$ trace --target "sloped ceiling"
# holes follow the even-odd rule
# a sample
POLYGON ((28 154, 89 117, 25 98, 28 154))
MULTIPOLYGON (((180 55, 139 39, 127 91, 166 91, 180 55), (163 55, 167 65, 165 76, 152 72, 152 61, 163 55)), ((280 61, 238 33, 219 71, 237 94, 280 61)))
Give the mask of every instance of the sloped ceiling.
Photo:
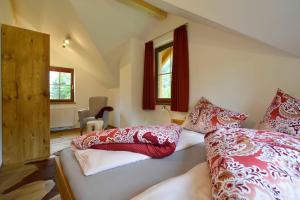
POLYGON ((159 22, 159 20, 140 10, 115 0, 70 0, 71 4, 78 15, 81 19, 90 35, 106 61, 110 66, 114 74, 118 77, 119 71, 119 64, 120 58, 123 53, 122 45, 132 37, 142 39, 146 32, 157 23, 159 22))
POLYGON ((115 0, 12 0, 17 16, 18 24, 22 24, 24 28, 29 28, 51 34, 51 40, 57 44, 57 48, 60 48, 62 42, 68 34, 72 39, 72 43, 81 49, 82 56, 90 60, 97 70, 93 73, 98 73, 103 84, 109 88, 118 87, 119 75, 119 61, 123 52, 122 45, 132 37, 142 39, 148 29, 160 21, 152 16, 140 10, 127 5, 115 0))
MULTIPOLYGON (((69 34, 77 46, 81 48, 80 54, 88 60, 95 69, 90 69, 90 74, 93 75, 97 72, 97 76, 107 88, 118 87, 119 83, 119 64, 120 58, 123 53, 123 44, 131 38, 135 38, 145 40, 144 36, 155 26, 159 24, 160 20, 140 10, 124 4, 117 0, 12 0, 18 20, 27 25, 26 27, 32 27, 36 30, 51 33, 52 40, 59 46, 66 36, 69 34)), ((292 55, 300 56, 300 23, 296 20, 300 19, 300 0, 294 0, 287 1, 277 0, 226 0, 226 3, 218 0, 146 0, 146 1, 174 14, 180 15, 186 18, 190 18, 197 21, 205 22, 237 32, 282 50, 288 52, 292 55)))
POLYGON ((92 37, 103 54, 108 54, 125 42, 131 37, 142 39, 145 32, 157 22, 155 18, 140 10, 127 5, 115 0, 70 0, 71 3, 92 37))
POLYGON ((300 0, 291 0, 287 1, 283 0, 227 0, 225 1, 215 0, 147 0, 146 1, 170 12, 198 20, 217 24, 221 26, 235 31, 269 45, 287 52, 293 55, 300 56, 300 25, 299 21, 300 17, 300 0))

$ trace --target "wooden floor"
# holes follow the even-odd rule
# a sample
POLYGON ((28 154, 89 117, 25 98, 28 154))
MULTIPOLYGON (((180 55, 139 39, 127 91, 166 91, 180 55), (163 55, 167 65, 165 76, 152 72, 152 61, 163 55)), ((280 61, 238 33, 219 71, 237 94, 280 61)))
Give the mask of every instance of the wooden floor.
POLYGON ((76 137, 80 135, 80 129, 71 129, 73 130, 68 130, 53 132, 51 132, 50 149, 50 153, 51 155, 55 154, 65 148, 71 147, 70 146, 71 140, 76 137))
MULTIPOLYGON (((60 200, 60 196, 56 187, 55 178, 55 161, 53 156, 46 160, 18 166, 10 167, 2 167, 0 170, 0 200, 60 200)), ((72 139, 80 134, 80 129, 73 129, 75 130, 60 131, 51 133, 51 154, 56 154, 63 149, 69 147, 72 139)))
MULTIPOLYGON (((0 200, 59 200, 61 199, 55 183, 55 162, 54 155, 58 154, 61 150, 70 146, 71 140, 75 137, 80 135, 80 129, 72 129, 74 130, 69 130, 53 132, 51 134, 51 139, 50 150, 52 155, 49 159, 24 165, 17 166, 11 167, 2 167, 0 170, 0 200)), ((109 128, 115 128, 110 126, 109 128)))
POLYGON ((6 168, 1 168, 0 173, 0 199, 7 200, 50 200, 59 200, 60 196, 56 187, 55 180, 55 162, 54 157, 46 160, 24 165, 6 168))

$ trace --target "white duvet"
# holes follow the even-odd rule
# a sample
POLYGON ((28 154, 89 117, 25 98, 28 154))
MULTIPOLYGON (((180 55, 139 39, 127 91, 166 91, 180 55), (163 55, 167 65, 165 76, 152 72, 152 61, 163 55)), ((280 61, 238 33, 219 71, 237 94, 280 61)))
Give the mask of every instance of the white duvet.
POLYGON ((180 200, 188 199, 189 200, 212 200, 211 189, 211 182, 210 178, 209 169, 207 162, 199 164, 184 174, 173 178, 168 179, 151 187, 145 191, 131 199, 132 200, 180 200))
MULTIPOLYGON (((92 149, 80 150, 74 149, 74 153, 76 158, 77 159, 82 170, 84 175, 88 176, 110 169, 120 166, 143 160, 152 158, 142 154, 125 151, 116 151, 98 150, 92 149)), ((204 142, 204 135, 199 133, 193 132, 194 131, 183 130, 181 134, 180 138, 175 151, 179 151, 197 144, 204 142)))

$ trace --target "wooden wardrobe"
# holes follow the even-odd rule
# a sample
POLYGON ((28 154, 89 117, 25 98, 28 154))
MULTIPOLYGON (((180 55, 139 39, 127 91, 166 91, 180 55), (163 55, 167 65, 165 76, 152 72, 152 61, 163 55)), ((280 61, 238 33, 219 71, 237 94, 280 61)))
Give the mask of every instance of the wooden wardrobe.
POLYGON ((49 157, 50 147, 50 127, 49 119, 50 113, 49 86, 49 56, 50 39, 49 35, 37 32, 6 25, 2 25, 1 29, 2 37, 1 47, 2 53, 2 106, 3 128, 3 164, 7 165, 19 163, 23 163, 43 159, 49 157))

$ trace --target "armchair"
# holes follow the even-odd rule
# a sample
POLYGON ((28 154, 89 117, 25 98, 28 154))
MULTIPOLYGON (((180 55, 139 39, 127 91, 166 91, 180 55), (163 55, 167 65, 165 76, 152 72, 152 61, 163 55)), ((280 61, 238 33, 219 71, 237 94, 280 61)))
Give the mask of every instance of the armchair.
MULTIPOLYGON (((90 97, 89 100, 89 109, 83 109, 78 111, 78 115, 80 124, 81 133, 82 135, 83 130, 86 126, 88 121, 96 120, 96 118, 95 117, 102 108, 107 106, 107 102, 108 98, 106 97, 96 96, 94 97, 90 97)), ((102 118, 99 119, 102 120, 103 120, 103 126, 104 130, 108 125, 109 111, 104 111, 102 118)))

